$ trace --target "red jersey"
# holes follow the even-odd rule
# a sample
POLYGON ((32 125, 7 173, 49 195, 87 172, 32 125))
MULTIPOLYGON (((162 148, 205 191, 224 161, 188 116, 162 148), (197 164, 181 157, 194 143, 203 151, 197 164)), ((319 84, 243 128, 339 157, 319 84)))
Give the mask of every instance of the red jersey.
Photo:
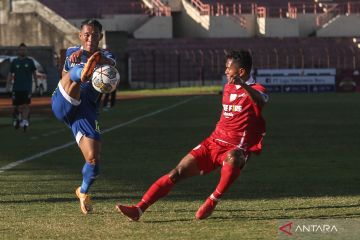
MULTIPOLYGON (((223 110, 220 119, 217 124, 215 129, 210 137, 219 142, 228 143, 246 151, 252 151, 250 152, 260 153, 262 148, 262 140, 265 133, 265 122, 261 115, 261 108, 252 101, 247 91, 239 85, 231 84, 225 84, 222 102, 223 110)), ((246 82, 249 86, 258 91, 265 97, 266 96, 266 89, 262 85, 258 84, 251 78, 246 82)))

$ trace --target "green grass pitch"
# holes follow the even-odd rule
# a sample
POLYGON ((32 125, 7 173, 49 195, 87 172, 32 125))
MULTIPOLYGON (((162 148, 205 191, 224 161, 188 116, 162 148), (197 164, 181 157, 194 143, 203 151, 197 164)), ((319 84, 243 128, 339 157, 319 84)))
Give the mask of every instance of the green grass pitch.
MULTIPOLYGON (((264 110, 264 116, 267 121, 267 134, 261 156, 253 156, 239 178, 226 194, 211 217, 204 221, 195 221, 194 213, 215 187, 219 178, 219 170, 207 175, 192 178, 178 184, 170 194, 153 205, 143 216, 139 222, 130 222, 116 212, 114 207, 117 202, 135 204, 145 191, 156 179, 169 171, 190 150, 211 133, 220 115, 221 99, 219 95, 185 96, 169 96, 122 100, 111 111, 101 112, 100 127, 105 130, 122 123, 126 124, 103 134, 103 144, 100 176, 91 189, 95 213, 86 216, 82 215, 73 191, 81 182, 81 169, 84 161, 76 144, 19 165, 0 174, 0 239, 188 239, 278 239, 278 219, 337 219, 360 220, 360 94, 348 94, 330 93, 326 94, 271 94, 270 101, 264 110), (136 119, 150 113, 155 114, 136 119), (162 113, 156 111, 166 108, 162 113), (174 106, 183 101, 187 102, 174 106)), ((0 122, 1 141, 0 150, 0 168, 8 164, 73 141, 70 131, 50 114, 33 115, 31 127, 26 134, 11 128, 5 120, 0 122)))

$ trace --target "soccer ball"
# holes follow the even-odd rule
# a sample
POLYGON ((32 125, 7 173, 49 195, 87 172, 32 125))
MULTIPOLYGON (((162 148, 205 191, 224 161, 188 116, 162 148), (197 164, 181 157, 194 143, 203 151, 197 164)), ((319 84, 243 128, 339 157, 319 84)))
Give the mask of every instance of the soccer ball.
POLYGON ((120 81, 120 75, 116 68, 110 65, 102 65, 98 67, 97 67, 94 71, 91 78, 92 84, 95 89, 96 90, 101 93, 109 93, 115 90, 117 86, 120 81))

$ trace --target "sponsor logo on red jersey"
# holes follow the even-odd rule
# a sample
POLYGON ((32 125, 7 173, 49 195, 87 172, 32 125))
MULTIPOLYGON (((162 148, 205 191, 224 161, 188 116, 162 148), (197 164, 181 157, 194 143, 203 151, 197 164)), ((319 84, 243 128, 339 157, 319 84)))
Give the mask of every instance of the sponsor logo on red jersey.
MULTIPOLYGON (((212 135, 215 139, 219 139, 232 144, 241 148, 251 148, 256 145, 262 148, 259 144, 261 141, 265 132, 265 123, 261 115, 258 115, 257 112, 261 112, 261 110, 252 100, 244 88, 243 89, 240 85, 229 84, 225 85, 222 103, 223 110, 219 121, 212 135)), ((253 80, 249 85, 256 90, 260 92, 265 91, 265 88, 259 84, 256 84, 253 80)))

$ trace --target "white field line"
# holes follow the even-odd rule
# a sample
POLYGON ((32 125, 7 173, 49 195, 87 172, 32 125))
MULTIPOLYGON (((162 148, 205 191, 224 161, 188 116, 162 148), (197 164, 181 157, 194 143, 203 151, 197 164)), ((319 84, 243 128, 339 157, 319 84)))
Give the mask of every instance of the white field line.
MULTIPOLYGON (((28 157, 15 161, 4 166, 0 168, 0 174, 17 166, 23 163, 34 160, 41 157, 60 150, 76 144, 75 140, 62 145, 55 147, 49 149, 38 153, 28 157)), ((185 100, 169 106, 149 113, 135 118, 126 122, 119 124, 109 128, 102 131, 102 133, 106 133, 128 125, 148 117, 150 117, 171 109, 186 103, 193 100, 199 97, 192 97, 185 100)))
POLYGON ((40 138, 45 137, 46 137, 57 134, 61 132, 63 132, 67 129, 64 128, 62 129, 53 131, 46 133, 41 134, 41 136, 39 137, 40 136, 36 136, 30 137, 30 140, 38 140, 40 138))

